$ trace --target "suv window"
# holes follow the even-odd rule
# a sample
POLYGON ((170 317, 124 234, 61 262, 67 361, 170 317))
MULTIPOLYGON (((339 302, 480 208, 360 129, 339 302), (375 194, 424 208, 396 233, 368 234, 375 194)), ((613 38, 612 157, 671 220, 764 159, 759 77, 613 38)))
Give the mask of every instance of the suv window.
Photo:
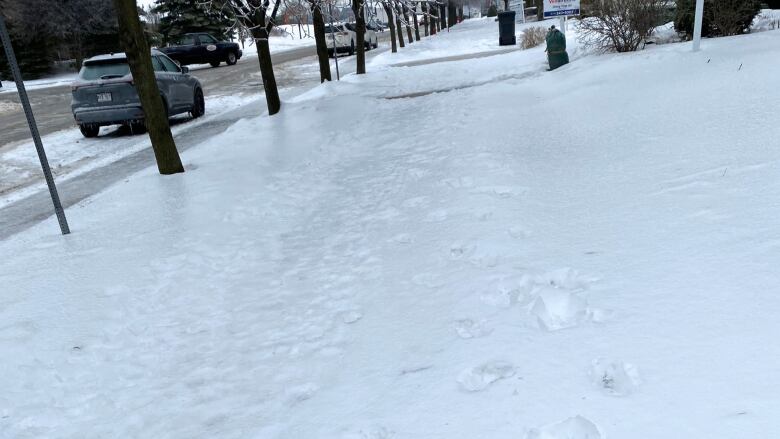
POLYGON ((152 59, 152 64, 155 72, 164 72, 165 70, 165 66, 164 68, 163 64, 157 56, 153 56, 152 59))
POLYGON ((168 57, 164 56, 160 56, 159 58, 162 63, 167 71, 170 72, 179 72, 181 71, 179 67, 171 60, 168 57))
POLYGON ((342 32, 343 30, 344 29, 340 27, 342 26, 337 25, 332 27, 330 25, 326 25, 328 26, 325 26, 325 32, 326 34, 336 32, 342 32))
POLYGON ((202 44, 213 44, 217 43, 216 39, 215 39, 209 35, 201 35, 200 34, 199 39, 202 44))
POLYGON ((195 45, 195 37, 191 35, 186 35, 182 37, 180 41, 180 45, 195 45))
POLYGON ((115 60, 100 62, 85 63, 81 70, 80 75, 82 79, 87 80, 105 79, 122 77, 130 74, 130 69, 126 59, 118 59, 120 60, 115 60))

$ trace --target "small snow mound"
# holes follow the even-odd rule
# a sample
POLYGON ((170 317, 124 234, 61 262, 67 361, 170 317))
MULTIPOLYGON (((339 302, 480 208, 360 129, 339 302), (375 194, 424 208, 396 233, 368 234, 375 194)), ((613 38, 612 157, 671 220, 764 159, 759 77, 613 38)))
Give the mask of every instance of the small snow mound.
POLYGON ((500 361, 494 361, 472 368, 466 369, 460 373, 457 380, 463 390, 474 392, 483 390, 495 381, 513 376, 516 372, 515 368, 511 363, 500 361))
POLYGON ((531 314, 537 317, 540 327, 549 331, 554 331, 577 326, 587 315, 587 301, 571 292, 554 288, 546 287, 539 290, 538 296, 535 301, 530 311, 531 314))
POLYGON ((620 361, 612 361, 602 358, 593 360, 589 373, 592 383, 605 393, 614 396, 625 396, 634 392, 641 383, 641 379, 638 370, 634 365, 620 361))
POLYGON ((454 326, 459 336, 464 339, 478 338, 486 336, 492 333, 493 329, 487 326, 485 321, 476 322, 470 319, 463 319, 455 322, 454 326))
POLYGON ((579 415, 560 422, 533 429, 526 434, 524 439, 605 439, 605 437, 594 423, 579 415))

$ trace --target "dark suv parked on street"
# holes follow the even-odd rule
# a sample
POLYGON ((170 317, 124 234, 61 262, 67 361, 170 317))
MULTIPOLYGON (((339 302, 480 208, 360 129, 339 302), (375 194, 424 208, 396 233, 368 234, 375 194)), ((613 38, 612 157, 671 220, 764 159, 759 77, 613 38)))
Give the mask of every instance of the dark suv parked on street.
MULTIPOLYGON (((121 124, 129 126, 133 131, 144 131, 144 113, 133 80, 125 53, 95 56, 84 61, 77 80, 72 85, 72 113, 84 137, 96 137, 101 126, 121 124)), ((151 55, 153 67, 164 106, 169 116, 189 112, 195 119, 205 114, 205 102, 202 88, 198 79, 189 75, 187 67, 181 67, 158 50, 152 50, 151 55)))
POLYGON ((158 49, 168 56, 182 65, 197 64, 203 64, 208 63, 215 67, 219 66, 221 62, 225 62, 229 65, 234 65, 241 57, 243 53, 238 44, 230 42, 221 42, 209 34, 205 33, 188 33, 183 36, 177 44, 158 49))

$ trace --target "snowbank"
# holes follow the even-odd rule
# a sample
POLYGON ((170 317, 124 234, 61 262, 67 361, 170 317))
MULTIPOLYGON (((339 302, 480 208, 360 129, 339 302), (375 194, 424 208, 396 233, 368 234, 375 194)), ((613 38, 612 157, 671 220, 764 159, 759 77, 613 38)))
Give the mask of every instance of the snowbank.
MULTIPOLYGON (((24 82, 26 90, 31 90, 64 86, 68 86, 78 77, 77 73, 70 73, 34 80, 29 80, 24 82)), ((2 88, 0 88, 0 94, 5 93, 17 93, 16 83, 10 78, 4 78, 2 81, 2 88)), ((0 112, 3 110, 0 107, 0 112)))
POLYGON ((753 32, 775 30, 780 29, 780 10, 767 9, 763 9, 759 15, 754 20, 751 26, 751 31, 753 32))
POLYGON ((778 290, 779 126, 770 123, 780 96, 774 80, 780 65, 780 31, 703 41, 701 53, 691 53, 689 44, 659 46, 640 53, 582 57, 555 72, 545 72, 543 49, 415 67, 393 68, 325 86, 285 105, 276 117, 242 120, 225 133, 184 154, 187 174, 163 177, 149 169, 68 211, 74 233, 63 239, 51 219, 1 244, 0 283, 5 288, 0 298, 0 430, 10 438, 101 437, 372 439, 463 438, 636 439, 764 437, 780 428, 774 409, 780 402, 780 382, 776 381, 778 290))

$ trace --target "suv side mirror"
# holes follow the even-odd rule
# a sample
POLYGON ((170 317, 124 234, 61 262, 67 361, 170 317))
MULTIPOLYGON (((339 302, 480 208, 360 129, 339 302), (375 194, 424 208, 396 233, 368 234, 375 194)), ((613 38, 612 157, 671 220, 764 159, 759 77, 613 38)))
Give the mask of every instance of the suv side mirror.
POLYGON ((189 72, 189 68, 186 66, 181 66, 180 69, 182 74, 188 74, 189 72))

